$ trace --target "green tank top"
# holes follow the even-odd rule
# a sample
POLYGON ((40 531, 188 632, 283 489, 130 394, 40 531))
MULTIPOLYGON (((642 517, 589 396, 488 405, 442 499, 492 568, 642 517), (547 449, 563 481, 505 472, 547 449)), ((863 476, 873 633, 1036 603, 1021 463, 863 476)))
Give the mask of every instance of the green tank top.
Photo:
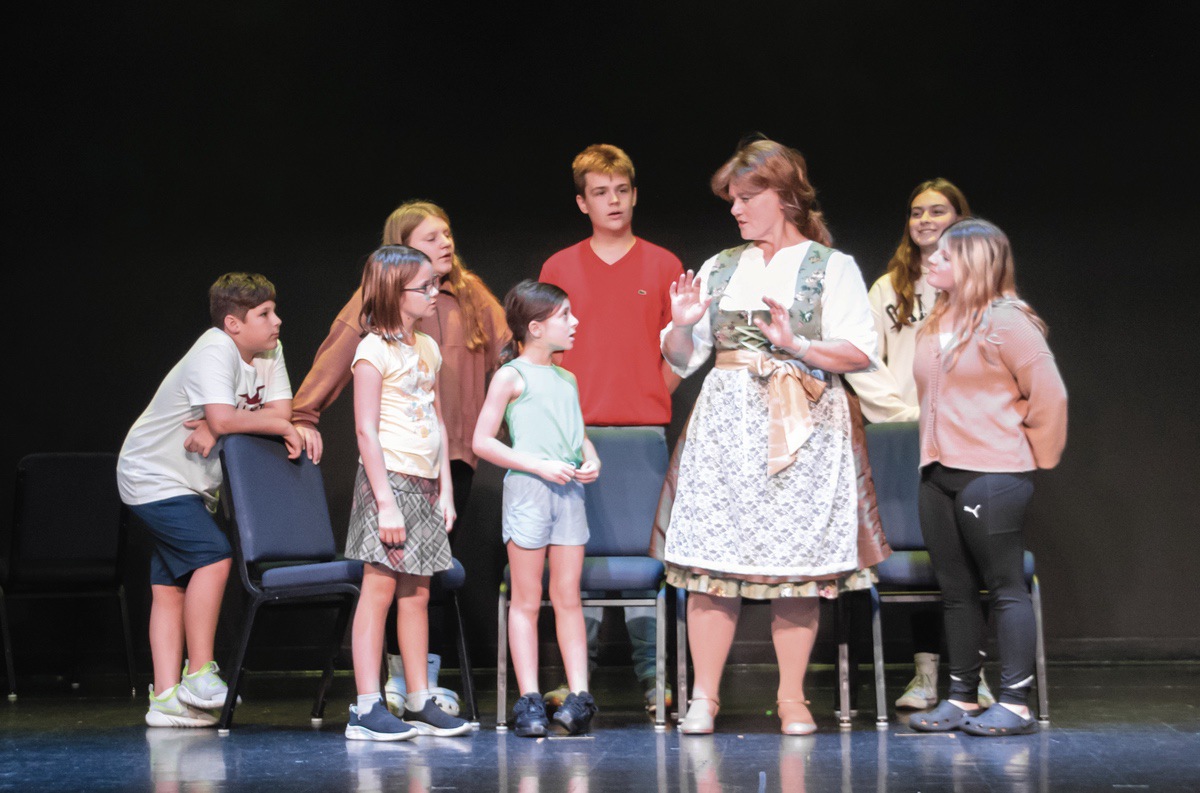
POLYGON ((557 366, 539 366, 517 359, 506 364, 501 368, 512 367, 524 380, 524 388, 520 396, 506 406, 505 417, 512 439, 512 449, 544 459, 569 463, 577 467, 583 462, 584 427, 576 382, 572 374, 557 366))

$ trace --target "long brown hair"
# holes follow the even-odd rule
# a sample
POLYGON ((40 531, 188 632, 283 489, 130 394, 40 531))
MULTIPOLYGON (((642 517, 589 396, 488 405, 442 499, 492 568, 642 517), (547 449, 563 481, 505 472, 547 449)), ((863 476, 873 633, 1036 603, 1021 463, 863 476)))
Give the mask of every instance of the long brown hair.
POLYGON ((816 190, 808 180, 806 162, 799 151, 769 139, 757 139, 741 145, 735 153, 711 178, 711 188, 718 197, 731 201, 730 188, 735 181, 744 180, 757 190, 772 188, 779 194, 785 216, 805 237, 825 245, 832 245, 832 238, 816 200, 816 190))
POLYGON ((960 219, 970 217, 971 213, 966 197, 960 189, 948 180, 940 177, 921 182, 911 193, 906 204, 906 220, 902 239, 888 263, 887 272, 897 297, 896 315, 892 329, 898 331, 903 327, 910 324, 915 302, 915 288, 922 275, 922 257, 919 249, 912 239, 908 220, 911 216, 912 205, 918 196, 929 190, 937 192, 945 197, 960 219))
POLYGON ((960 356, 966 342, 983 325, 990 320, 991 309, 996 306, 1007 305, 1017 308, 1026 314, 1043 335, 1049 333, 1046 324, 1029 305, 1019 298, 1015 286, 1015 271, 1011 245, 1003 231, 988 221, 977 218, 968 218, 952 224, 943 233, 955 280, 954 291, 940 293, 918 336, 945 331, 954 333, 945 351, 948 358, 948 368, 952 368, 960 356), (939 328, 941 318, 952 308, 955 316, 954 328, 939 328))
MULTIPOLYGON (((466 267, 459 255, 456 247, 450 271, 444 278, 453 287, 458 303, 462 310, 468 349, 474 352, 484 347, 488 340, 484 326, 483 318, 488 297, 495 298, 483 281, 466 267)), ((437 217, 450 226, 449 217, 441 207, 431 202, 423 201, 409 201, 394 210, 384 223, 383 245, 407 245, 413 231, 428 217, 437 217)))
POLYGON ((385 245, 371 254, 364 267, 361 286, 363 300, 359 323, 365 331, 376 334, 388 341, 400 340, 403 336, 402 306, 406 294, 405 289, 419 271, 422 264, 429 263, 429 258, 421 251, 402 245, 385 245))

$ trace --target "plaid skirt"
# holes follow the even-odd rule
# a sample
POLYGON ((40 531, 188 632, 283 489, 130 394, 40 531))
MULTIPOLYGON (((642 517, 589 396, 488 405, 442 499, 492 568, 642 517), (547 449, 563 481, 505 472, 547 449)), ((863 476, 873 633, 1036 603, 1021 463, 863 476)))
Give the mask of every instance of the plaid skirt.
POLYGON ((405 521, 406 539, 403 544, 395 545, 381 543, 378 528, 378 512, 374 495, 361 463, 357 472, 345 554, 346 558, 382 565, 398 572, 426 576, 452 568, 451 551, 442 509, 439 504, 439 485, 438 480, 388 471, 389 482, 405 521))

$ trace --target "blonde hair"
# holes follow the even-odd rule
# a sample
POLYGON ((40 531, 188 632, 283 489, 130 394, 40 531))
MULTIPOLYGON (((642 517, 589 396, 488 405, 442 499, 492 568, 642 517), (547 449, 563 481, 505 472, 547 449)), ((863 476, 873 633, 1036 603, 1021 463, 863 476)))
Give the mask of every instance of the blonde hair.
POLYGON ((807 165, 800 152, 777 142, 766 139, 757 139, 744 144, 735 153, 711 178, 711 190, 720 198, 731 202, 730 188, 735 181, 744 180, 753 188, 759 190, 770 188, 778 192, 786 219, 807 238, 827 246, 832 245, 832 237, 825 223, 823 214, 817 206, 816 191, 807 178, 807 165))
MULTIPOLYGON (((910 323, 915 301, 915 285, 921 279, 923 262, 920 250, 912 239, 909 223, 906 219, 903 236, 887 267, 890 282, 897 296, 897 303, 893 329, 897 331, 910 323)), ((931 190, 943 195, 960 219, 970 217, 971 213, 966 197, 960 189, 948 180, 939 177, 921 182, 910 194, 906 207, 906 218, 910 218, 913 203, 921 193, 931 190)))
POLYGON ((573 159, 572 170, 577 194, 583 196, 586 189, 586 174, 591 173, 627 176, 632 187, 635 183, 635 169, 629 156, 619 147, 609 144, 593 144, 582 151, 573 159))
POLYGON ((941 292, 917 336, 948 331, 953 334, 945 352, 948 358, 948 369, 955 365, 967 341, 983 326, 990 323, 992 307, 1005 305, 1015 307, 1026 314, 1043 335, 1047 335, 1047 326, 1028 304, 1019 298, 1015 286, 1014 262, 1010 243, 1006 235, 994 224, 980 218, 968 218, 952 224, 943 233, 956 286, 952 292, 941 292), (955 322, 952 328, 939 328, 940 320, 950 310, 954 310, 955 322))
MULTIPOLYGON (((456 249, 450 271, 444 278, 452 286, 463 314, 464 328, 468 349, 473 352, 483 348, 488 340, 483 321, 488 296, 496 300, 484 282, 464 265, 456 249)), ((431 202, 423 201, 410 201, 403 204, 391 213, 385 222, 382 241, 384 245, 408 245, 412 232, 428 217, 437 217, 450 226, 449 217, 441 207, 431 202)))

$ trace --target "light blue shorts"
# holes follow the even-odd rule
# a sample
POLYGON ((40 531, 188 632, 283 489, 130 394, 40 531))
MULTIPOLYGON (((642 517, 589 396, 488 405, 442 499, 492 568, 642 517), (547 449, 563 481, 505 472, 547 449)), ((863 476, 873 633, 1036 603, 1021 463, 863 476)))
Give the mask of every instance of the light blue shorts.
POLYGON ((505 476, 503 490, 502 533, 505 544, 511 541, 522 548, 534 549, 552 545, 584 545, 589 538, 584 497, 584 485, 574 480, 562 485, 549 482, 536 476, 510 472, 505 476))

